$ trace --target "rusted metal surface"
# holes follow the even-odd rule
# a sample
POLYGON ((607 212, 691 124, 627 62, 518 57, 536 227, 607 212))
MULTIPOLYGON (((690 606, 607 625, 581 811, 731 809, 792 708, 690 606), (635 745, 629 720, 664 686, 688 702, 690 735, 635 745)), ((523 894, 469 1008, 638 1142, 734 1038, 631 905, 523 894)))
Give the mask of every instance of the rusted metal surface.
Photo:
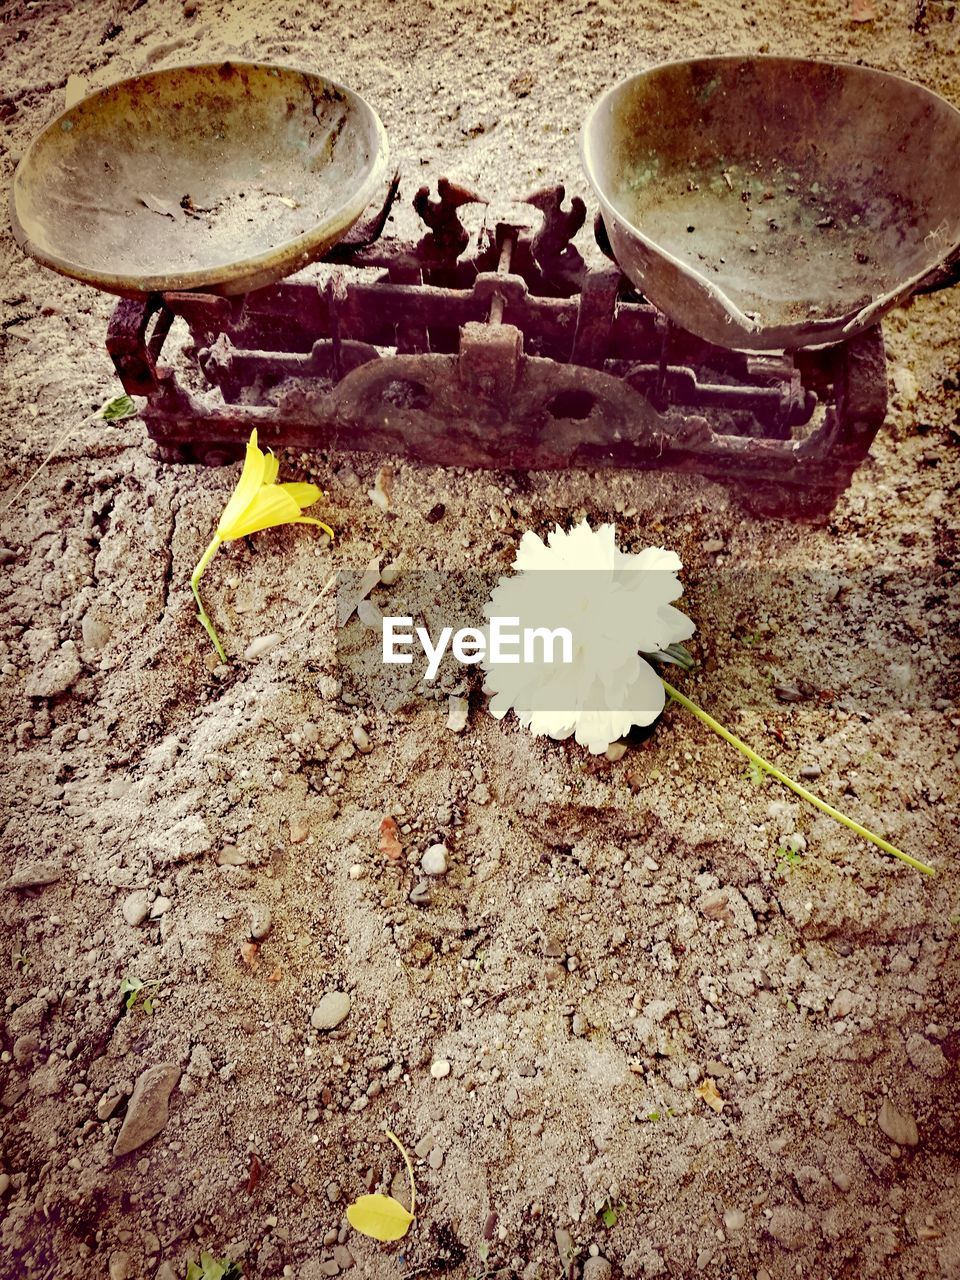
POLYGON ((696 58, 654 67, 616 85, 598 101, 583 130, 583 166, 599 198, 613 253, 628 278, 675 322, 719 345, 751 349, 790 348, 843 341, 865 330, 912 293, 954 282, 960 269, 960 203, 956 168, 960 145, 960 112, 934 93, 899 76, 856 65, 795 58, 740 56, 696 58))
MULTIPOLYGON (((387 138, 375 112, 358 93, 321 76, 289 67, 231 61, 160 70, 124 80, 98 91, 57 116, 31 144, 18 167, 11 192, 12 226, 22 248, 53 269, 111 292, 138 298, 154 292, 203 288, 223 294, 242 294, 288 275, 320 257, 345 236, 370 203, 387 173, 387 138)), ((383 224, 366 229, 371 240, 379 236, 383 224)))
POLYGON ((152 438, 182 458, 221 462, 239 455, 254 425, 263 444, 395 454, 433 464, 511 469, 624 468, 697 472, 731 485, 755 512, 824 520, 867 450, 884 415, 887 396, 879 327, 842 346, 800 353, 746 353, 711 344, 668 321, 612 265, 589 270, 570 240, 585 220, 582 207, 565 204, 562 187, 538 192, 531 202, 543 217, 489 227, 466 253, 459 211, 472 193, 444 183, 436 200, 417 192, 417 208, 427 214, 427 232, 414 247, 386 238, 331 252, 319 283, 289 280, 234 299, 180 290, 118 305, 107 342, 126 388, 149 398, 142 415, 152 438), (158 362, 163 335, 176 315, 186 319, 206 382, 221 393, 222 402, 190 392, 158 362), (819 403, 827 406, 818 425, 812 420, 819 403))

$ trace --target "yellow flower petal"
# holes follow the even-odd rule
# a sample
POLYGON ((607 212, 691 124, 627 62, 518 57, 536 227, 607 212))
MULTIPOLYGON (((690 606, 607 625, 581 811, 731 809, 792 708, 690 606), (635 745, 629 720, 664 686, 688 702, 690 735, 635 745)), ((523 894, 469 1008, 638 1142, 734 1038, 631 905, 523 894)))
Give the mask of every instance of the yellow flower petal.
POLYGON ((274 453, 267 453, 265 457, 264 470, 262 478, 262 485, 268 485, 273 484, 277 478, 279 467, 279 458, 274 453))
POLYGON ((230 540, 242 535, 230 532, 232 526, 241 518, 261 487, 265 463, 265 456, 257 445, 257 433, 254 429, 247 447, 244 465, 237 485, 223 512, 218 525, 218 532, 223 540, 230 540))
POLYGON ((356 1230, 381 1242, 398 1240, 406 1234, 414 1218, 396 1199, 381 1195, 366 1195, 359 1198, 347 1207, 346 1214, 350 1225, 356 1230))
POLYGON ((318 519, 304 516, 300 516, 292 523, 312 524, 322 529, 329 536, 332 541, 335 540, 335 533, 331 527, 318 519))
POLYGON ((317 485, 310 483, 287 482, 277 487, 292 496, 301 509, 308 507, 317 501, 324 495, 317 485))
POLYGON ((255 496, 229 528, 220 528, 220 535, 224 541, 232 541, 266 529, 296 521, 300 516, 300 508, 292 497, 277 486, 268 486, 259 489, 255 496))

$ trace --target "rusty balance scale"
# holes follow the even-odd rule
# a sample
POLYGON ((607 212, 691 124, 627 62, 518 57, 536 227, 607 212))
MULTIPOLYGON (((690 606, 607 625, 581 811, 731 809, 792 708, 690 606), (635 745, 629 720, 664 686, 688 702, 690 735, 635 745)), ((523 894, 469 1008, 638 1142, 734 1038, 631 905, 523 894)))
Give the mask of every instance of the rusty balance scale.
POLYGON ((691 471, 730 484, 754 513, 823 521, 847 486, 885 417, 887 394, 881 315, 911 295, 954 283, 960 274, 960 112, 931 92, 896 76, 857 66, 797 59, 732 56, 667 63, 622 82, 598 101, 584 128, 581 158, 600 205, 594 233, 610 264, 589 268, 573 242, 587 216, 583 202, 555 186, 530 195, 517 213, 470 237, 460 212, 481 197, 447 179, 413 196, 424 234, 413 244, 384 234, 399 187, 380 120, 361 96, 321 76, 284 67, 233 62, 171 69, 116 83, 62 112, 33 142, 18 167, 12 193, 13 228, 21 247, 50 268, 118 295, 106 342, 126 392, 147 398, 141 414, 150 436, 174 458, 219 463, 237 457, 254 426, 262 444, 398 454, 432 464, 511 469, 586 467, 691 471), (189 326, 204 390, 190 390, 159 358, 175 317, 189 326), (285 279, 313 261, 324 264, 317 281, 285 279))

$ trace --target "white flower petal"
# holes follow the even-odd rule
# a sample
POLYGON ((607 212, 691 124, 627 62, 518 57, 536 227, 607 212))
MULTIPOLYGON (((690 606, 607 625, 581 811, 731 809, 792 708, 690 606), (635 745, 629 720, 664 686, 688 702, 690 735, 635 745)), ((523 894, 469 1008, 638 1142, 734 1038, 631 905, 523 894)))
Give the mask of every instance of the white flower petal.
POLYGON ((633 554, 618 551, 614 526, 608 523, 593 531, 585 520, 566 532, 558 526, 543 539, 529 532, 520 541, 513 578, 501 577, 485 610, 486 617, 517 617, 520 629, 567 627, 573 639, 573 663, 485 664, 486 688, 492 693, 491 710, 499 717, 511 706, 531 732, 561 739, 574 734, 578 743, 598 754, 636 725, 651 724, 662 711, 666 697, 658 673, 639 657, 689 638, 696 631, 692 620, 669 603, 683 595, 676 573, 682 566, 677 553, 654 546, 633 554))

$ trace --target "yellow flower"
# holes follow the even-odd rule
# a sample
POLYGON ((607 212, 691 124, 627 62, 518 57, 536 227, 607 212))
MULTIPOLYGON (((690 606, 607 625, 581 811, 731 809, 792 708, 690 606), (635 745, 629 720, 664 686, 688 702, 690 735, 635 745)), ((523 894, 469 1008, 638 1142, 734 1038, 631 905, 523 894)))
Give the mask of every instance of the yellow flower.
POLYGON ((232 541, 268 528, 290 523, 306 523, 319 526, 333 539, 333 531, 321 521, 302 515, 302 510, 317 502, 322 495, 318 486, 310 483, 294 483, 276 484, 280 460, 274 455, 265 453, 257 446, 257 433, 254 429, 247 447, 245 461, 239 481, 218 523, 216 538, 221 542, 232 541))
POLYGON ((199 610, 199 619, 209 635, 222 661, 226 661, 226 655, 200 598, 199 583, 203 573, 220 545, 269 528, 291 523, 311 524, 321 528, 333 539, 333 530, 322 521, 302 514, 303 510, 318 501, 322 494, 318 486, 311 483, 292 483, 276 484, 280 460, 270 452, 266 454, 257 446, 257 432, 254 428, 247 446, 245 461, 238 483, 221 516, 215 534, 192 574, 191 585, 199 610))

